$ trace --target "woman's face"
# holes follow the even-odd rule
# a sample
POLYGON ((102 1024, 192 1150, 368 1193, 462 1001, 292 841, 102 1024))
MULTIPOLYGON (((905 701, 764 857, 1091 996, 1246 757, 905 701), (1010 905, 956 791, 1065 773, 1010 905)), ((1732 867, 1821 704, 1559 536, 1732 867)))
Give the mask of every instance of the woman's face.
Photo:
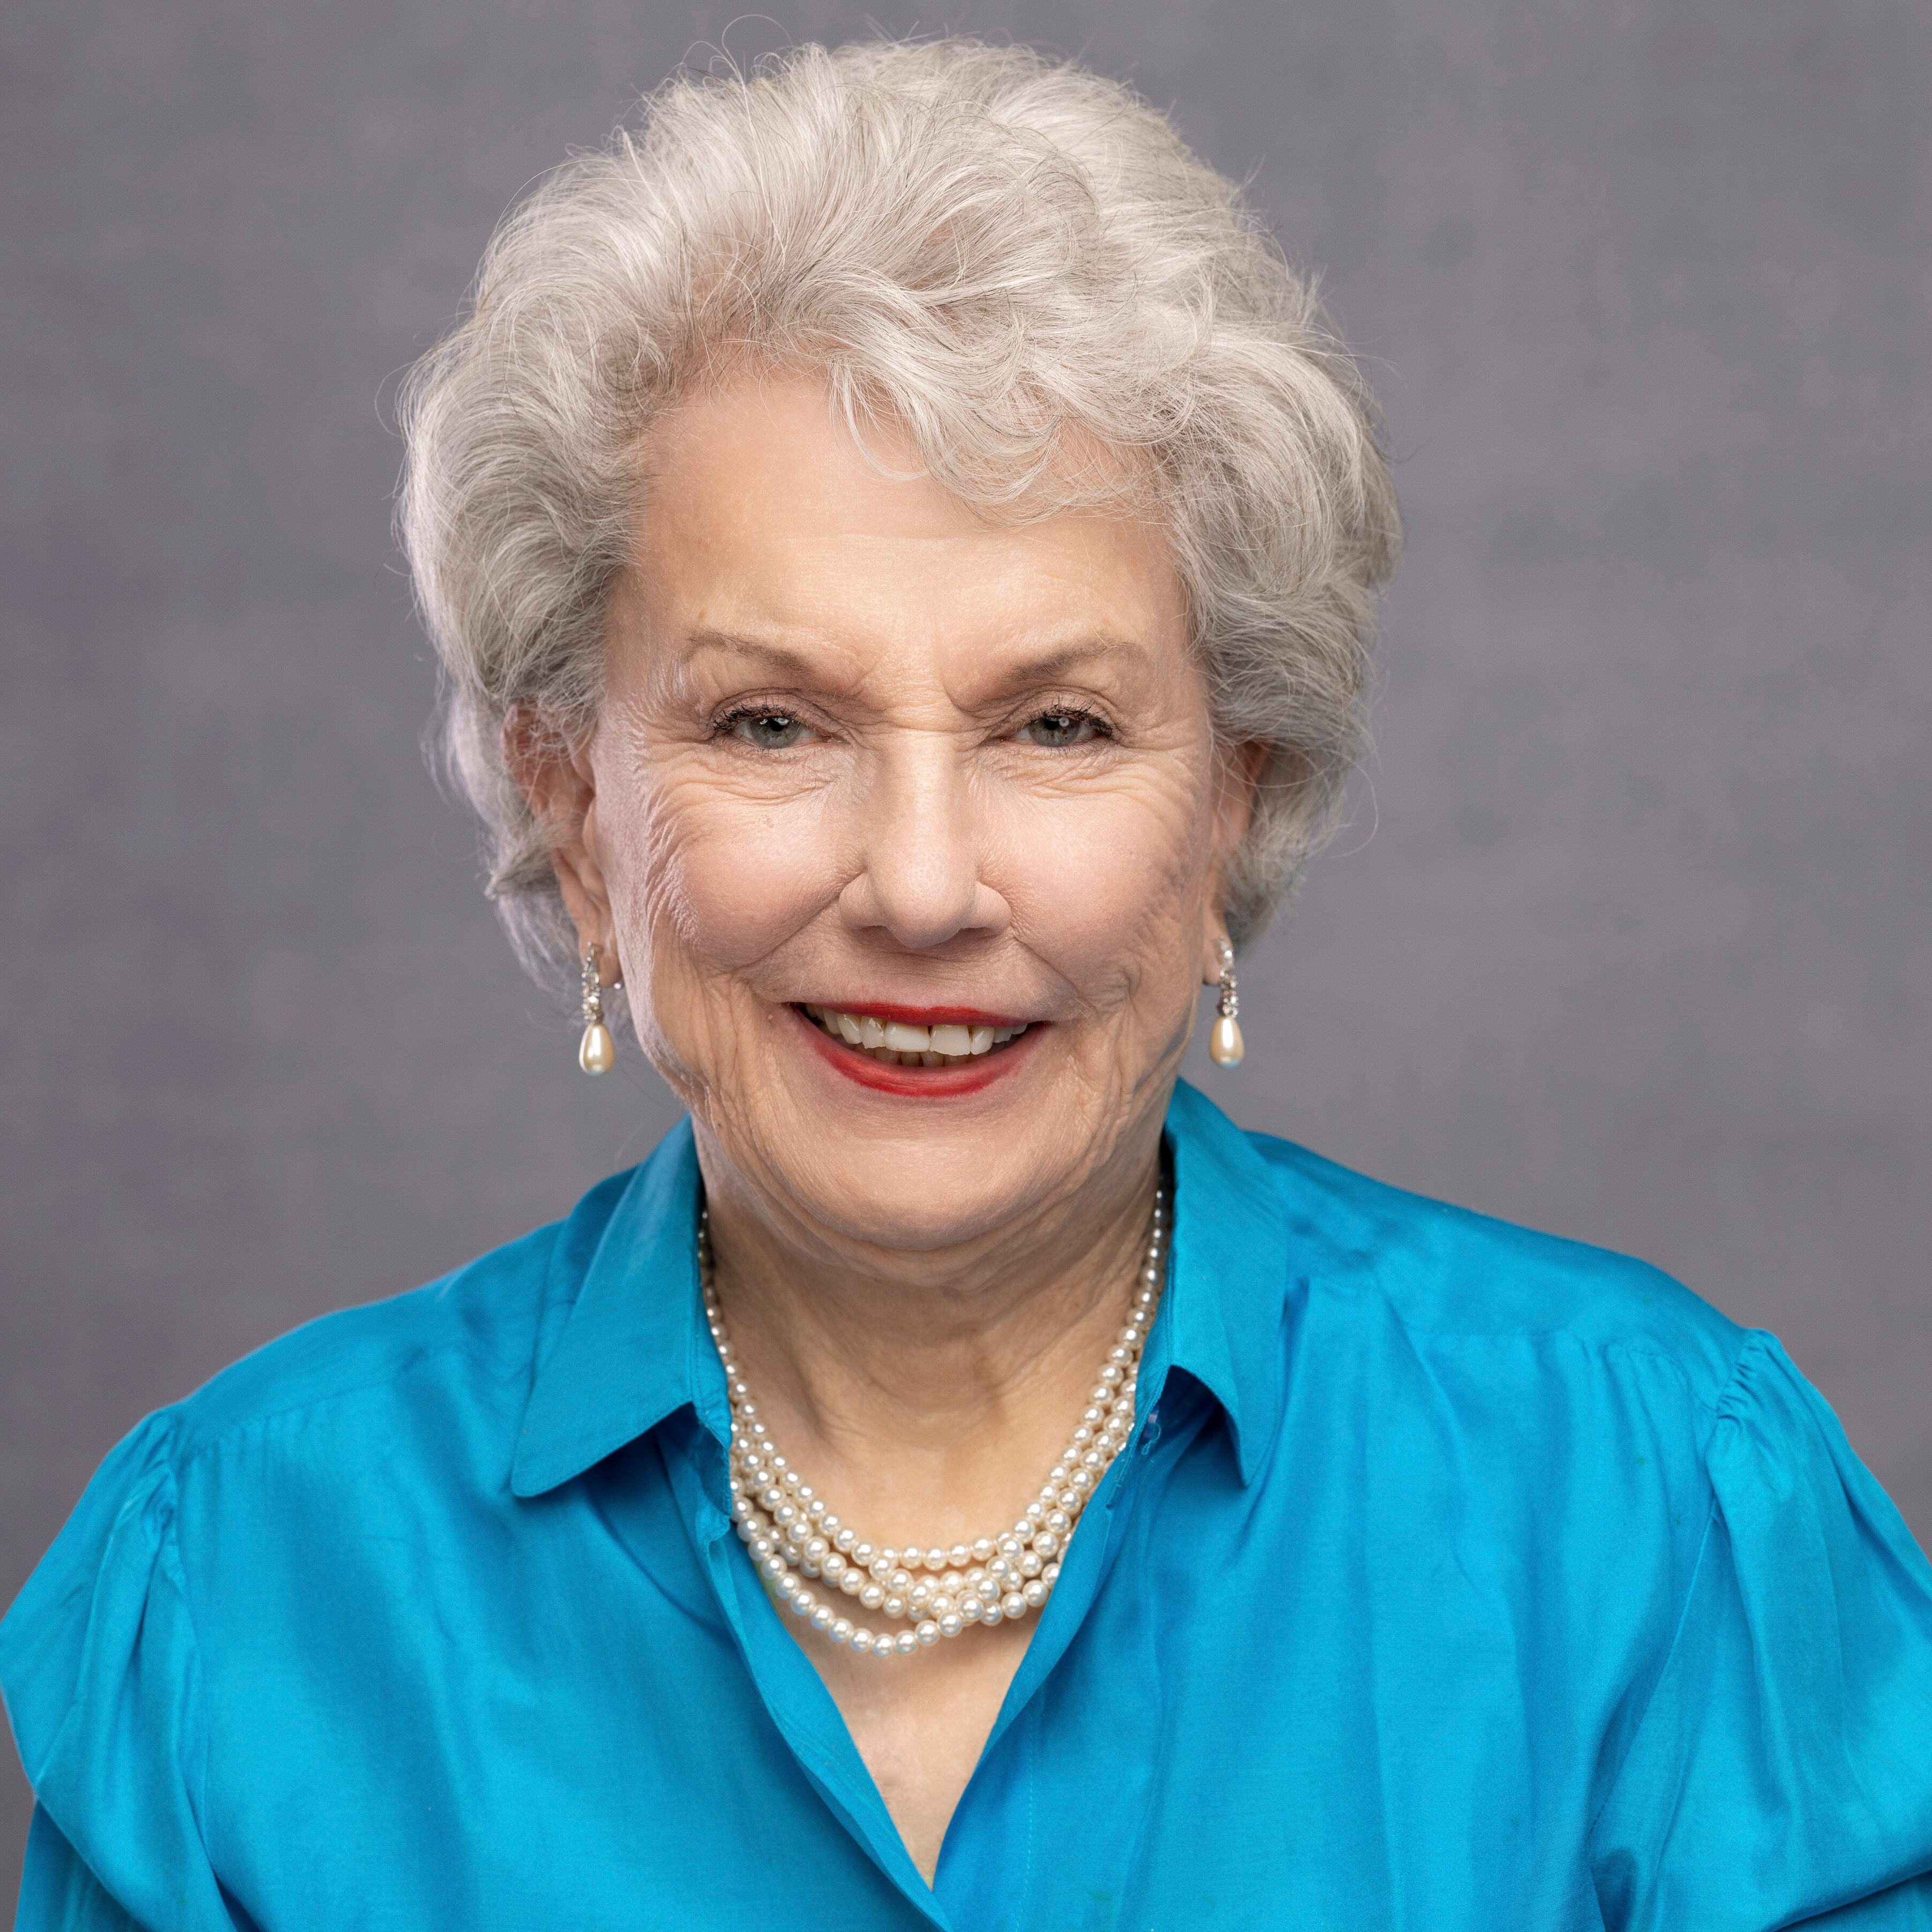
MULTIPOLYGON (((1145 1162, 1220 934, 1220 868, 1246 822, 1246 761, 1217 754, 1174 573, 1156 530, 1119 518, 1065 515, 1023 529, 988 525, 931 482, 882 476, 836 424, 815 382, 748 379, 686 404, 653 436, 649 510, 611 606, 608 693, 594 735, 550 795, 584 816, 560 867, 579 926, 620 964, 641 1041, 734 1174, 775 1209, 844 1239, 928 1250, 992 1232, 1124 1161, 1145 1162)), ((908 448, 880 448, 893 471, 917 471, 908 448)))

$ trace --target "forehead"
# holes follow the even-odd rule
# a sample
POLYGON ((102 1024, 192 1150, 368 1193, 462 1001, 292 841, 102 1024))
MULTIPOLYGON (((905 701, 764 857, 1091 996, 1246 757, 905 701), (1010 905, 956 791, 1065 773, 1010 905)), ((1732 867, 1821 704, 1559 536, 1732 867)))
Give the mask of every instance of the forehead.
POLYGON ((923 474, 909 439, 883 432, 863 451, 835 414, 824 386, 808 376, 748 376, 685 402, 656 429, 645 453, 646 497, 634 560, 637 592, 650 605, 652 630, 742 634, 847 650, 940 644, 970 650, 1050 647, 1079 634, 1106 635, 1162 652, 1183 648, 1185 607, 1163 536, 1152 524, 1126 516, 1066 513, 1021 526, 990 522, 923 474))

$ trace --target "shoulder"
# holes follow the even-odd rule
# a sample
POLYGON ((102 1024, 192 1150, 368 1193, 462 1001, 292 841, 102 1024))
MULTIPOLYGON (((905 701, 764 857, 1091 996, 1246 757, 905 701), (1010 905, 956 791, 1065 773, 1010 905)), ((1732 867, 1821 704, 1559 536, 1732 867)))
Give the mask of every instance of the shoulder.
POLYGON ((1306 1273, 1312 1288, 1334 1296, 1373 1303, 1418 1340, 1565 1342, 1600 1360, 1660 1359, 1672 1365, 1703 1406, 1714 1405, 1735 1374, 1749 1340, 1748 1333, 1661 1270, 1631 1257, 1492 1218, 1378 1181, 1280 1138, 1252 1133, 1246 1137, 1270 1173, 1287 1225, 1292 1273, 1306 1273))
MULTIPOLYGON (((176 1473, 242 1438, 338 1447, 350 1463, 379 1462, 423 1410, 520 1400, 546 1332, 566 1318, 583 1265, 632 1175, 614 1175, 590 1191, 568 1216, 492 1250, 441 1278, 405 1293, 315 1318, 240 1358, 190 1394, 154 1414, 136 1433, 150 1466, 158 1458, 176 1473)), ((110 1457, 96 1484, 109 1476, 116 1460, 110 1457)))

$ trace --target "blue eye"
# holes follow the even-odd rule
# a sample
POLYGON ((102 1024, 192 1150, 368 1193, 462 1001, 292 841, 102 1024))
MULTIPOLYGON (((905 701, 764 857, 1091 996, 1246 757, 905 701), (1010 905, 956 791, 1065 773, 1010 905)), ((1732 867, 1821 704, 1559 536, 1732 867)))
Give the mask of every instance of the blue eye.
POLYGON ((1040 715, 1023 727, 1020 735, 1034 742, 1050 748, 1072 748, 1107 735, 1101 722, 1088 712, 1075 710, 1053 710, 1040 715))
POLYGON ((782 711, 739 712, 727 721, 727 728, 743 741, 761 748, 786 748, 797 744, 806 734, 806 728, 794 715, 782 711))

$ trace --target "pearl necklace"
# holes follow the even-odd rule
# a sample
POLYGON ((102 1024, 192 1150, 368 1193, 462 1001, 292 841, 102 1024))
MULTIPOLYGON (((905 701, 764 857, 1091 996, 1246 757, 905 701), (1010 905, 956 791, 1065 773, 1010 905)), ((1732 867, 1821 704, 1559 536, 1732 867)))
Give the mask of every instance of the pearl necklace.
POLYGON ((1090 1392, 1089 1404, 1039 1492, 1006 1533, 948 1547, 876 1546, 840 1520, 777 1449, 738 1366, 716 1292, 706 1214, 700 1214, 699 1261, 706 1315, 727 1377, 731 1414, 729 1489, 734 1523, 768 1588, 781 1603, 834 1643, 873 1657, 910 1656, 975 1624, 989 1628, 1042 1607, 1059 1577, 1064 1550, 1085 1506, 1132 1430, 1138 1369, 1162 1282, 1164 1192, 1156 1190, 1150 1231, 1130 1312, 1090 1392), (896 1631, 869 1628, 841 1612, 838 1597, 854 1598, 853 1607, 911 1626, 896 1631))

